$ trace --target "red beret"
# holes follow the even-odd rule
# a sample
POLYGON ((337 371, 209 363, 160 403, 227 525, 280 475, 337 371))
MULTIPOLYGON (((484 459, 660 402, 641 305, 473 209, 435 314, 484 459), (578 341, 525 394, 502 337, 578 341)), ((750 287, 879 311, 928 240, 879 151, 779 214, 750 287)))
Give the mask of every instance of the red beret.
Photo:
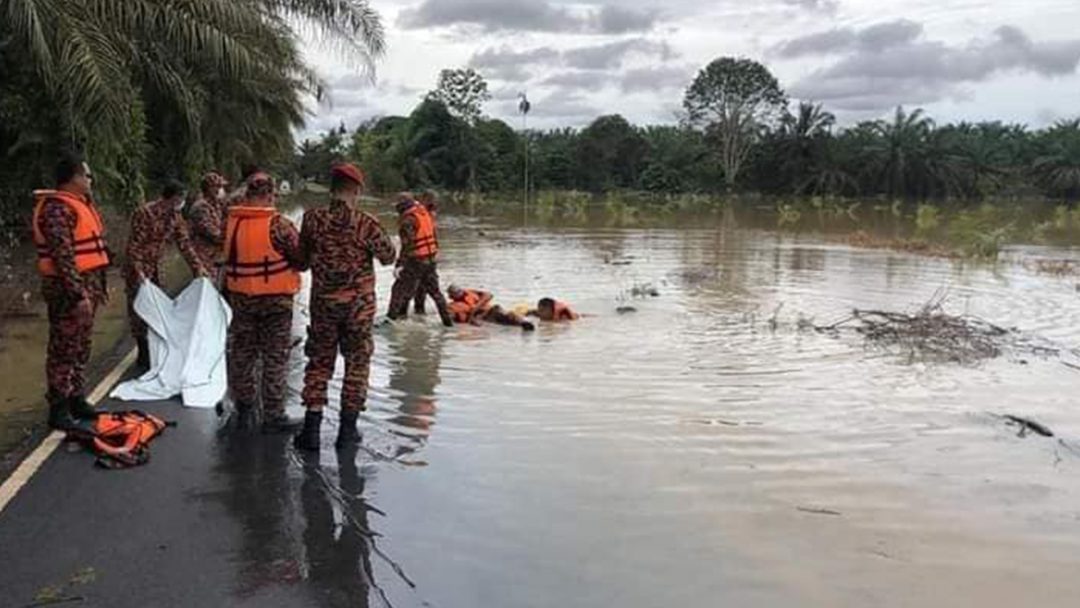
POLYGON ((331 175, 346 178, 360 185, 365 184, 365 178, 363 172, 352 163, 336 163, 331 168, 331 175))

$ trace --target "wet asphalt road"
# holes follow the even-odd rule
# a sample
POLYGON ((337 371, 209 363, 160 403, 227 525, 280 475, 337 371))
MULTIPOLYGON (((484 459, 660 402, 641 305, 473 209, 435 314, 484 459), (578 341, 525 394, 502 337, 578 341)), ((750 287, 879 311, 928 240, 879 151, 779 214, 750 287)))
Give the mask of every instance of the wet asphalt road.
MULTIPOLYGON (((0 515, 0 606, 68 605, 125 607, 176 606, 368 606, 369 593, 380 594, 370 583, 370 555, 375 546, 366 528, 368 508, 359 497, 363 492, 362 455, 323 450, 324 464, 298 455, 288 444, 288 437, 234 432, 221 424, 214 411, 183 409, 175 403, 152 403, 142 408, 179 424, 154 441, 150 465, 115 472, 94 467, 92 456, 71 446, 56 451, 0 515)), ((114 401, 105 407, 123 409, 114 401)))

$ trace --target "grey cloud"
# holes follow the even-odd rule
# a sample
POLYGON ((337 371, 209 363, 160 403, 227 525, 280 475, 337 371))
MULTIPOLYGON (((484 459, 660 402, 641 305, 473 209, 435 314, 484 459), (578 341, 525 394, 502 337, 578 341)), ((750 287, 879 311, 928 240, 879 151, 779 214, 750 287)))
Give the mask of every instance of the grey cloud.
POLYGON ((622 8, 610 5, 604 5, 596 15, 596 29, 602 33, 617 34, 649 30, 654 26, 658 18, 658 13, 654 11, 636 11, 632 9, 622 8))
POLYGON ((562 92, 557 92, 538 100, 533 100, 530 116, 541 118, 573 119, 586 117, 591 118, 601 114, 599 109, 587 103, 584 98, 577 94, 562 92))
POLYGON ((787 58, 829 54, 856 49, 867 52, 879 52, 894 46, 905 44, 913 41, 921 35, 923 28, 921 24, 904 19, 881 23, 858 30, 851 28, 838 28, 810 34, 793 39, 779 45, 775 50, 780 57, 787 58))
POLYGON ((509 47, 504 46, 500 48, 488 48, 473 55, 469 62, 468 66, 478 70, 481 74, 488 78, 501 80, 524 81, 530 77, 526 67, 531 65, 558 62, 561 53, 549 47, 540 47, 523 51, 516 51, 509 47))
POLYGON ((500 30, 533 31, 557 31, 578 29, 581 21, 565 9, 559 9, 542 0, 531 2, 508 0, 424 0, 418 7, 401 11, 397 25, 407 29, 461 25, 474 25, 489 31, 500 30))
POLYGON ((782 0, 783 4, 797 7, 813 11, 818 11, 830 13, 835 12, 839 5, 838 0, 782 0))
POLYGON ((642 38, 633 38, 603 44, 573 48, 561 52, 549 47, 541 47, 519 51, 506 46, 486 49, 474 54, 467 64, 488 78, 518 82, 530 79, 529 67, 538 65, 553 66, 564 66, 580 70, 608 70, 620 67, 632 56, 636 55, 656 58, 665 63, 677 56, 666 42, 657 42, 642 38))
POLYGON ((950 46, 940 42, 910 39, 895 43, 888 48, 888 52, 863 52, 856 48, 832 65, 814 72, 790 88, 790 92, 796 97, 826 102, 839 109, 861 110, 884 109, 899 104, 928 103, 963 94, 962 85, 984 81, 1002 72, 1031 72, 1047 77, 1062 76, 1075 73, 1080 62, 1080 39, 1054 42, 1034 42, 1022 31, 1013 26, 1000 27, 988 38, 973 39, 963 46, 950 46))
POLYGON ((654 11, 641 11, 605 5, 598 9, 583 10, 567 8, 570 3, 553 2, 549 0, 423 0, 418 6, 404 10, 399 14, 397 24, 406 29, 459 26, 480 28, 486 31, 530 31, 576 33, 621 33, 650 30, 655 24, 659 15, 654 11))
POLYGON ((564 52, 563 57, 566 64, 579 69, 610 69, 620 66, 628 55, 633 53, 658 56, 665 61, 674 55, 667 43, 659 43, 641 38, 636 39, 624 40, 593 46, 576 48, 564 52))
POLYGON ((574 71, 572 72, 565 72, 552 75, 540 82, 540 85, 553 86, 565 89, 574 89, 590 91, 597 91, 605 87, 611 78, 604 72, 586 71, 574 71))
POLYGON ((668 67, 661 66, 635 69, 627 71, 620 80, 620 88, 625 93, 681 88, 689 85, 692 75, 692 70, 686 67, 668 67))

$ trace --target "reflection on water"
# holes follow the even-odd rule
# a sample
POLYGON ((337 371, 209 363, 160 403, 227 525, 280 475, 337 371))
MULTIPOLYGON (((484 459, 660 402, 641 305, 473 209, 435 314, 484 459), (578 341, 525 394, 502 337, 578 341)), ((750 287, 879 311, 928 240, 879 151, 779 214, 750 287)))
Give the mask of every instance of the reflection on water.
MULTIPOLYGON (((1078 372, 1054 360, 994 360, 977 367, 914 365, 865 348, 856 340, 796 331, 798 318, 833 321, 855 307, 912 310, 947 288, 950 308, 1075 347, 1080 337, 1080 303, 1073 283, 1012 265, 986 266, 840 246, 816 239, 741 227, 723 217, 647 229, 548 226, 525 230, 496 221, 447 216, 442 223, 443 280, 493 291, 507 307, 555 295, 590 316, 574 325, 542 325, 534 335, 496 326, 441 328, 433 315, 378 328, 369 407, 364 419, 365 448, 355 459, 332 451, 335 414, 324 427, 323 465, 266 453, 266 472, 288 459, 281 502, 284 553, 258 539, 247 559, 287 580, 295 574, 320 605, 467 606, 1072 606, 1080 591, 1075 572, 1080 563, 1080 411, 1073 406, 1078 372), (1031 416, 1055 430, 1056 438, 1018 437, 994 413, 1031 416), (654 285, 659 296, 636 297, 634 286, 654 285), (616 315, 616 307, 630 305, 636 312, 616 315)), ((295 399, 300 389, 301 345, 296 346, 290 382, 295 399)), ((380 268, 379 291, 384 311, 391 278, 380 268)), ((300 298, 297 336, 307 303, 300 298)))

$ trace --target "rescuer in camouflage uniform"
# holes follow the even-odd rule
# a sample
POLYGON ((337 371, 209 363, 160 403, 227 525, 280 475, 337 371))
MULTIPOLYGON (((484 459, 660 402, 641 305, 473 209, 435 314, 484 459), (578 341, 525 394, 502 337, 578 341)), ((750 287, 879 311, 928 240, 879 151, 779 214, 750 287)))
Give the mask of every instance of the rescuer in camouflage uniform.
POLYGON ((217 172, 209 172, 201 179, 200 195, 191 205, 188 212, 189 231, 194 247, 202 265, 216 278, 220 267, 224 235, 224 225, 226 213, 226 192, 227 180, 217 172))
POLYGON ((48 309, 49 332, 46 361, 48 423, 53 429, 68 430, 78 427, 77 419, 93 419, 97 413, 84 397, 86 368, 91 354, 94 317, 97 308, 108 300, 105 272, 111 257, 105 245, 104 227, 91 197, 91 171, 79 155, 65 155, 56 167, 57 191, 37 191, 32 226, 33 235, 38 254, 38 268, 42 276, 42 293, 48 309))
POLYGON ((166 244, 172 240, 196 277, 208 277, 208 271, 202 263, 190 239, 186 224, 179 211, 183 203, 184 186, 175 180, 170 180, 164 185, 160 198, 136 209, 132 215, 130 232, 127 244, 124 269, 130 328, 138 348, 138 365, 144 369, 150 366, 147 335, 148 327, 134 310, 134 302, 142 282, 147 279, 157 285, 161 284, 161 264, 166 244))
POLYGON ((287 365, 292 345, 291 334, 294 296, 300 289, 299 271, 307 269, 300 247, 299 233, 288 218, 274 210, 276 200, 274 179, 266 173, 257 172, 248 177, 245 201, 230 207, 226 230, 225 256, 223 266, 227 296, 233 311, 233 318, 229 328, 227 361, 229 385, 236 406, 240 428, 253 427, 260 391, 262 399, 262 429, 266 433, 289 432, 298 427, 301 421, 289 418, 285 412, 287 365), (255 366, 261 357, 262 363, 261 379, 256 379, 255 366))
POLYGON ((303 427, 294 442, 299 449, 316 451, 320 448, 319 429, 327 399, 327 384, 333 372, 338 350, 345 359, 345 374, 341 397, 341 417, 336 446, 343 447, 359 443, 360 437, 356 425, 359 412, 365 408, 371 356, 373 352, 372 321, 376 311, 374 259, 387 266, 396 260, 393 243, 376 218, 354 207, 363 189, 364 179, 362 172, 352 164, 338 164, 331 169, 331 200, 329 206, 306 210, 301 228, 301 247, 312 271, 311 316, 305 351, 308 357, 304 380, 303 402, 307 410, 303 427))
POLYGON ((398 195, 396 209, 399 214, 399 233, 401 241, 401 251, 395 271, 396 280, 392 289, 388 313, 390 320, 406 317, 410 303, 418 293, 429 295, 435 303, 443 324, 447 327, 453 327, 453 320, 447 309, 447 301, 440 289, 436 263, 438 247, 434 221, 423 206, 406 193, 398 195))

